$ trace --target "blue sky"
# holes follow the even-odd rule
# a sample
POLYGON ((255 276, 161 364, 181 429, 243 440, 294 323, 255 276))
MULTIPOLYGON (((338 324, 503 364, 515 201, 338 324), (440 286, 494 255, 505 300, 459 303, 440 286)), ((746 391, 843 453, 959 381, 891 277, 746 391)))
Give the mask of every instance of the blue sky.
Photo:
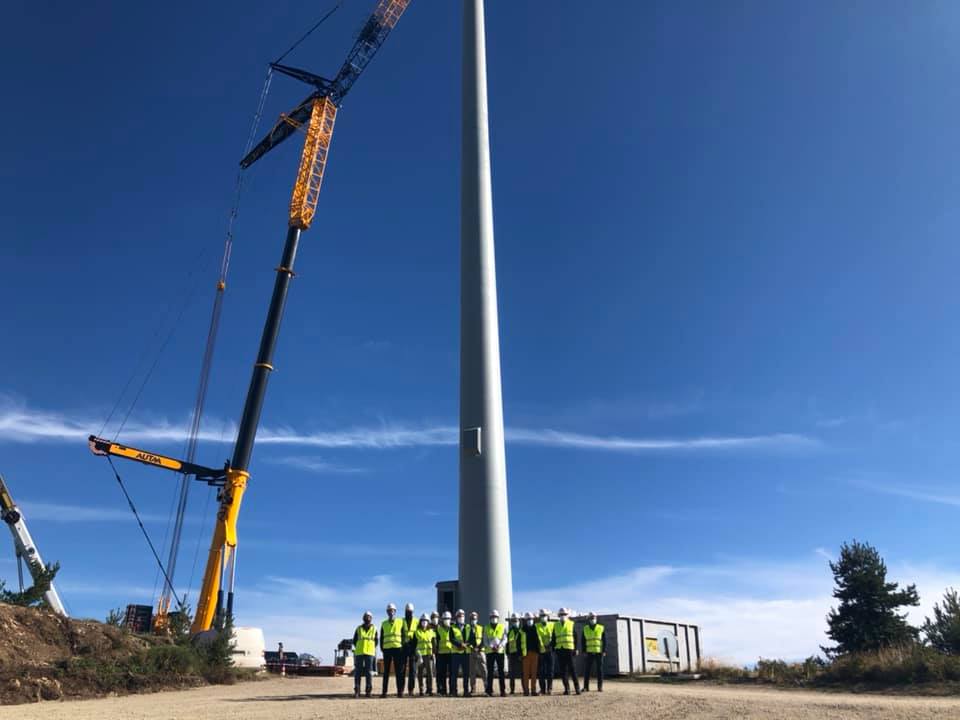
MULTIPOLYGON (((953 3, 605 2, 489 2, 487 19, 494 196, 514 579, 520 607, 564 604, 701 622, 706 653, 750 662, 760 655, 798 657, 816 651, 830 599, 826 558, 851 537, 877 544, 897 581, 917 581, 926 608, 960 576, 951 545, 960 498, 956 485, 958 251, 958 9, 953 3), (558 542, 564 561, 542 553, 547 540, 558 542)), ((61 591, 74 614, 102 617, 109 608, 154 597, 156 570, 107 465, 86 450, 85 435, 99 430, 132 373, 137 388, 172 325, 177 325, 119 438, 176 455, 192 403, 236 170, 268 60, 278 56, 328 5, 238 3, 9 7, 0 55, 7 65, 4 162, 0 164, 0 294, 5 342, 0 381, 0 465, 47 559, 61 561, 61 591)), ((412 599, 425 608, 435 581, 456 575, 458 317, 459 3, 416 0, 340 110, 317 219, 303 239, 240 524, 238 621, 265 626, 269 637, 326 656, 365 608, 412 599)), ((298 149, 290 142, 253 167, 243 199, 199 460, 215 466, 228 457, 280 250, 298 149)), ((373 2, 351 0, 286 61, 332 75, 373 2)), ((175 478, 129 464, 119 466, 156 539, 163 539, 175 478)), ((188 588, 195 549, 208 543, 207 489, 194 488, 177 586, 188 588)), ((305 88, 278 76, 268 100, 265 124, 303 97, 305 88)), ((10 555, 0 558, 0 577, 16 577, 10 555)))

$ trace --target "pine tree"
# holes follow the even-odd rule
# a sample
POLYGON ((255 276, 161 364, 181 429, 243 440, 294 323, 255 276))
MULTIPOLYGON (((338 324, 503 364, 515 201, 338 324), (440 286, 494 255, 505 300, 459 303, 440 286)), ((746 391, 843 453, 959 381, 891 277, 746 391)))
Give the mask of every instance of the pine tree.
POLYGON ((8 604, 26 606, 46 606, 44 594, 48 591, 60 567, 59 563, 54 563, 45 566, 39 573, 32 586, 27 588, 21 592, 15 592, 6 590, 2 582, 0 582, 0 602, 8 604))
POLYGON ((837 644, 834 648, 821 647, 830 658, 852 652, 876 650, 885 647, 913 642, 918 639, 918 631, 906 622, 906 613, 897 613, 898 608, 919 605, 919 598, 914 584, 900 591, 898 583, 886 582, 887 567, 876 549, 868 544, 855 541, 842 545, 839 560, 829 563, 835 582, 833 597, 840 601, 838 607, 831 609, 827 617, 828 635, 837 644))
POLYGON ((934 619, 926 618, 922 630, 928 643, 937 650, 943 653, 951 655, 960 655, 960 598, 957 591, 949 587, 945 592, 942 607, 938 603, 933 606, 934 619))

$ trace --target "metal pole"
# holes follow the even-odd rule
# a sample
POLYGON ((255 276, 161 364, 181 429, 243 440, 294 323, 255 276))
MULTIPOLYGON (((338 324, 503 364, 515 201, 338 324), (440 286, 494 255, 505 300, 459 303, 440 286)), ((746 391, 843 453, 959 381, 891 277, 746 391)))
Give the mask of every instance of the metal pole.
POLYGON ((301 229, 292 225, 288 231, 281 262, 278 268, 272 297, 264 327, 260 345, 242 415, 230 469, 244 471, 248 469, 266 391, 269 374, 273 369, 272 361, 294 263, 301 229))
POLYGON ((463 33, 461 203, 461 311, 459 509, 459 605, 484 617, 495 607, 505 612, 513 608, 501 383, 486 83, 484 13, 483 0, 465 0, 463 33))

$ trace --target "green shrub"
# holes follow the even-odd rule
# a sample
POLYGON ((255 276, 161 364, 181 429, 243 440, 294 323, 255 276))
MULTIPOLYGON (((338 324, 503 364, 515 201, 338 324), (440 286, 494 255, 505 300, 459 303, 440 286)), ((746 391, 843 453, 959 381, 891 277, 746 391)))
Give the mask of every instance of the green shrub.
POLYGON ((918 684, 953 682, 960 680, 960 658, 943 654, 931 648, 914 644, 868 652, 848 654, 837 658, 823 669, 817 678, 819 684, 863 685, 889 687, 918 684))
POLYGON ((159 645, 149 649, 146 654, 145 665, 150 672, 171 675, 186 675, 199 674, 202 662, 199 654, 191 647, 176 645, 159 645))

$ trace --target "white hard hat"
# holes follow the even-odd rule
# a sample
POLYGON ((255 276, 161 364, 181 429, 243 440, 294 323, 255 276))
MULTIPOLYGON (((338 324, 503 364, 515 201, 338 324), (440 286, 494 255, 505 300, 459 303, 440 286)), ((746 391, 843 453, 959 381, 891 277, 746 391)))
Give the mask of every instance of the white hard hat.
POLYGON ((541 608, 539 612, 540 615, 545 615, 549 616, 549 612, 547 609, 543 608, 541 608))
POLYGON ((442 619, 451 619, 451 614, 449 611, 445 611, 442 615, 442 619))
POLYGON ((457 616, 465 616, 465 614, 464 610, 460 609, 458 609, 455 614, 457 616))
POLYGON ((373 617, 372 613, 368 610, 363 613, 363 617, 365 618, 368 617, 372 618, 373 617))
POLYGON ((470 617, 473 618, 477 618, 478 616, 478 615, 477 611, 471 611, 470 613, 470 617))
POLYGON ((516 612, 512 612, 509 617, 510 620, 517 620, 518 618, 518 616, 516 612))
POLYGON ((558 616, 564 615, 568 615, 569 614, 567 609, 562 607, 557 611, 558 616))
POLYGON ((429 618, 426 613, 423 613, 420 618, 421 621, 429 621, 429 618))
POLYGON ((410 611, 410 612, 414 611, 414 605, 411 603, 407 603, 405 607, 405 611, 410 611))
POLYGON ((595 613, 595 612, 592 611, 588 613, 588 619, 594 619, 597 617, 595 613))
POLYGON ((430 618, 440 617, 438 612, 434 611, 430 614, 430 618))
POLYGON ((525 612, 523 616, 525 620, 526 619, 533 619, 533 614, 530 612, 525 612))
POLYGON ((492 617, 500 617, 498 610, 494 609, 490 611, 489 616, 492 617))
POLYGON ((386 608, 387 612, 391 610, 396 611, 396 605, 392 603, 389 603, 386 608))

